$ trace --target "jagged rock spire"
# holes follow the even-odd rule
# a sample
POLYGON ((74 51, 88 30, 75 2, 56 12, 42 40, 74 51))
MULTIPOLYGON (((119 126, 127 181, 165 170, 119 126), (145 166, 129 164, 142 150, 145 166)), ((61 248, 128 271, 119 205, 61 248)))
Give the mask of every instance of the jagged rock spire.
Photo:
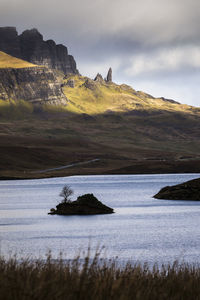
POLYGON ((103 81, 103 78, 101 74, 99 73, 98 73, 95 78, 94 81, 101 82, 103 81))
POLYGON ((112 82, 112 68, 109 68, 108 73, 106 79, 107 82, 112 82))

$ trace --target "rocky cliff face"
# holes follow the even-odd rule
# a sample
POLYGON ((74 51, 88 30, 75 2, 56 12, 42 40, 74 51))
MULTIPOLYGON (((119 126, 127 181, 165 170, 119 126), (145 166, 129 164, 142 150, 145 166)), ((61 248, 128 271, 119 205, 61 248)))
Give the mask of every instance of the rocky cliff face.
POLYGON ((19 38, 15 27, 0 27, 0 50, 15 57, 21 58, 21 53, 20 49, 19 38))
POLYGON ((112 82, 112 68, 109 68, 108 73, 106 79, 107 82, 112 82))
POLYGON ((69 55, 66 47, 62 45, 58 45, 52 40, 44 41, 43 36, 39 33, 37 29, 33 29, 24 31, 21 35, 18 35, 15 27, 0 27, 0 50, 7 53, 11 55, 25 60, 32 63, 44 66, 62 71, 65 74, 78 74, 78 71, 76 67, 76 63, 73 56, 69 55))
POLYGON ((10 68, 4 68, 0 69, 0 100, 25 100, 33 103, 37 103, 42 104, 47 103, 57 105, 66 105, 67 99, 62 92, 59 81, 54 74, 52 70, 44 67, 33 67, 29 68, 22 68, 18 69, 10 68))

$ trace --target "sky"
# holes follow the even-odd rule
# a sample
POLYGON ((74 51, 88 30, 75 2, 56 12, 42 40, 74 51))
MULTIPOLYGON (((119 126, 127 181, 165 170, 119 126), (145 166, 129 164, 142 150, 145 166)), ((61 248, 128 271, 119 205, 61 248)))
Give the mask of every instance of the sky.
POLYGON ((79 72, 83 75, 93 78, 99 72, 105 77, 109 68, 113 68, 113 81, 117 83, 125 83, 131 85, 134 89, 144 91, 156 97, 162 96, 169 99, 173 99, 182 103, 200 106, 200 25, 200 0, 55 0, 0 0, 0 26, 16 26, 19 33, 26 29, 37 28, 43 35, 45 40, 54 39, 56 43, 61 43, 67 46, 69 53, 73 55, 76 61, 79 72))

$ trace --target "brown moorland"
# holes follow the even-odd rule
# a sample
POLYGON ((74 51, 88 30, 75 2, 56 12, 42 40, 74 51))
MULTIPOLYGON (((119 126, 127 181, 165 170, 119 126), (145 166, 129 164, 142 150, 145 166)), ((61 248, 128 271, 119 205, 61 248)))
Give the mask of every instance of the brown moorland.
POLYGON ((145 93, 137 91, 126 85, 118 85, 114 83, 97 82, 82 76, 74 75, 65 77, 62 82, 62 89, 67 98, 67 105, 53 105, 45 102, 38 105, 34 105, 24 99, 17 101, 0 100, 0 134, 1 142, 0 153, 1 157, 0 178, 39 178, 57 176, 65 176, 77 174, 123 174, 191 172, 200 172, 200 108, 181 104, 169 99, 155 98, 145 93), (64 169, 42 172, 40 171, 93 160, 87 164, 79 165, 64 169), (74 88, 68 86, 68 80, 74 80, 74 88))

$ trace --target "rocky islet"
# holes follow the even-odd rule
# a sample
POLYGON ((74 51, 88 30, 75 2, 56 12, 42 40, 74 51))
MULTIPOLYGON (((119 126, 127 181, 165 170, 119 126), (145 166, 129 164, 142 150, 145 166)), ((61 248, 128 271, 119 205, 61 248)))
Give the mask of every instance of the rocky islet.
POLYGON ((192 180, 176 185, 172 186, 167 186, 163 188, 155 195, 154 194, 154 198, 160 199, 171 200, 188 200, 192 201, 192 200, 196 201, 200 201, 200 178, 192 180))
POLYGON ((49 213, 49 214, 54 215, 87 215, 106 214, 110 214, 115 213, 113 209, 105 205, 101 202, 92 194, 84 194, 86 195, 79 196, 76 201, 64 202, 59 203, 56 207, 56 209, 51 209, 49 213))

